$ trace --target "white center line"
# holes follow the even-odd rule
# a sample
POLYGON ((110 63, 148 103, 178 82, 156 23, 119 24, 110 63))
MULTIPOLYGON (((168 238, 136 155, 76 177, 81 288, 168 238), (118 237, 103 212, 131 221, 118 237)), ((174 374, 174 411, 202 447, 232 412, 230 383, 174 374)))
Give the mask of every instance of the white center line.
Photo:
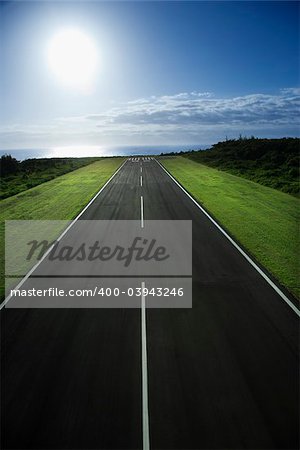
POLYGON ((140 168, 141 174, 142 172, 142 165, 140 168))
POLYGON ((141 196, 141 228, 144 228, 144 207, 143 200, 143 196, 141 196))
POLYGON ((148 389, 147 366, 147 351, 146 328, 146 316, 145 297, 144 292, 145 286, 145 282, 142 282, 141 285, 142 290, 141 301, 141 314, 142 352, 142 395, 143 417, 143 450, 150 450, 149 431, 149 424, 148 401, 148 389))
POLYGON ((143 179, 141 174, 140 179, 140 184, 142 188, 143 183, 143 179))

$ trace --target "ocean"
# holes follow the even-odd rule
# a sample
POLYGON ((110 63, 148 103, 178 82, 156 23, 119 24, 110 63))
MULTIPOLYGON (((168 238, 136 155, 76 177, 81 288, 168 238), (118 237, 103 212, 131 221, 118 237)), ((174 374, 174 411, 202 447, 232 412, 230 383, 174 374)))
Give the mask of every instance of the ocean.
POLYGON ((119 156, 142 155, 153 155, 163 153, 177 152, 191 150, 207 149, 211 145, 191 144, 184 144, 180 145, 160 145, 130 146, 65 146, 48 148, 4 149, 0 150, 0 155, 9 154, 18 160, 22 160, 32 158, 70 157, 84 157, 119 156))

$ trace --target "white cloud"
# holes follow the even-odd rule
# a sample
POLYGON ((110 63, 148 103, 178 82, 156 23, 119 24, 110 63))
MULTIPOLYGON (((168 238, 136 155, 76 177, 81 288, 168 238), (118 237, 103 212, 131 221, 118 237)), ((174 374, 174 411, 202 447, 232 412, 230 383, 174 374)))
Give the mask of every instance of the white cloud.
POLYGON ((254 94, 241 97, 227 98, 215 98, 209 93, 183 93, 170 96, 153 97, 144 99, 139 99, 111 109, 104 114, 86 116, 87 119, 91 119, 96 122, 98 127, 102 128, 113 125, 117 128, 125 125, 146 127, 151 124, 161 128, 167 125, 173 125, 183 130, 190 126, 194 127, 212 125, 235 125, 239 124, 242 126, 267 124, 272 125, 299 124, 300 93, 295 89, 284 89, 277 95, 254 94))
POLYGON ((134 99, 103 112, 83 116, 65 117, 58 118, 49 123, 30 125, 25 126, 16 124, 4 127, 0 131, 1 146, 10 145, 14 142, 21 146, 23 141, 35 143, 43 141, 45 146, 77 143, 102 144, 136 144, 189 142, 210 143, 226 135, 249 134, 272 136, 296 135, 299 131, 300 88, 283 88, 277 95, 259 93, 230 98, 215 97, 211 92, 203 92, 179 93, 174 95, 152 96, 148 98, 134 99))

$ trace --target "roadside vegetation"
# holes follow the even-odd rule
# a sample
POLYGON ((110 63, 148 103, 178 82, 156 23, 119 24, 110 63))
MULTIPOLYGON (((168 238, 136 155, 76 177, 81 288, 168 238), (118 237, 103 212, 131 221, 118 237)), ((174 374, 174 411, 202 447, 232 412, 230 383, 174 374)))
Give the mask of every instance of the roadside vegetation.
POLYGON ((179 153, 183 156, 192 160, 251 180, 266 186, 270 187, 298 196, 299 194, 300 142, 299 138, 266 139, 248 138, 240 137, 239 139, 226 141, 217 143, 207 150, 203 150, 184 152, 179 153))
POLYGON ((110 177, 121 164, 125 158, 104 158, 87 166, 78 169, 20 193, 0 201, 0 289, 2 299, 4 295, 4 220, 70 220, 76 217, 76 216, 110 177))
POLYGON ((82 167, 101 159, 102 158, 85 157, 87 158, 53 158, 27 159, 23 161, 19 161, 10 155, 3 155, 0 159, 1 186, 0 199, 3 199, 19 193, 64 174, 82 167))
POLYGON ((299 245, 299 199, 293 196, 228 173, 204 165, 185 157, 161 157, 160 161, 173 176, 182 184, 201 205, 212 214, 225 229, 261 264, 295 295, 299 298, 300 294, 298 257, 299 245))

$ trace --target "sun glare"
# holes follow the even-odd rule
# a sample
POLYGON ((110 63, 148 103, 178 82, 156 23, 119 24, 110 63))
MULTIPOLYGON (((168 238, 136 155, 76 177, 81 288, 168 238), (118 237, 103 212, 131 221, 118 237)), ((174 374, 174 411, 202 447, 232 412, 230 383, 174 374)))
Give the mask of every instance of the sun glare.
POLYGON ((110 154, 108 149, 104 147, 99 146, 87 145, 69 145, 65 146, 60 146, 52 148, 46 155, 46 157, 50 158, 73 157, 95 157, 106 156, 110 154))
POLYGON ((64 29, 57 33, 50 41, 48 48, 48 60, 51 70, 62 83, 69 87, 83 89, 83 90, 90 89, 95 76, 98 56, 94 43, 90 37, 80 30, 76 29, 64 29))

